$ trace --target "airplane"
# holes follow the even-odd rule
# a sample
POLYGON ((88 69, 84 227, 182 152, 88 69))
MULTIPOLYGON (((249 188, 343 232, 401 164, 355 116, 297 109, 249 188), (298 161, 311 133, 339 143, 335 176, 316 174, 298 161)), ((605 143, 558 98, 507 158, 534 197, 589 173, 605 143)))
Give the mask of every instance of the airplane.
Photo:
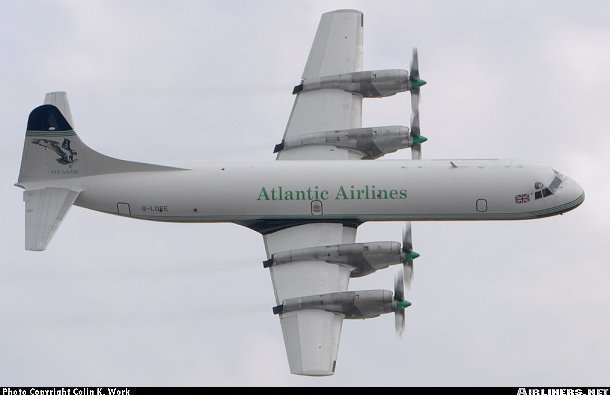
POLYGON ((410 70, 362 70, 363 38, 363 13, 355 10, 344 9, 323 13, 300 82, 293 90, 295 100, 282 140, 274 148, 277 161, 212 164, 186 168, 127 161, 105 156, 86 146, 76 133, 66 92, 47 92, 44 103, 31 112, 28 119, 20 172, 16 186, 24 188, 25 216, 25 249, 43 251, 72 205, 115 215, 144 220, 189 223, 229 222, 241 225, 262 234, 267 256, 262 266, 270 271, 276 303, 272 310, 280 320, 290 371, 296 375, 327 376, 335 372, 343 319, 367 319, 394 312, 397 333, 402 333, 409 301, 404 300, 404 283, 411 283, 414 260, 420 255, 412 249, 411 221, 525 220, 561 214, 576 208, 584 201, 584 190, 572 179, 542 163, 511 160, 422 159, 422 144, 427 140, 420 132, 419 108, 420 88, 427 83, 419 77, 418 51, 414 50, 410 70), (362 99, 381 98, 408 91, 411 95, 411 126, 362 126, 362 99), (405 221, 402 243, 394 241, 355 242, 358 226, 368 221, 405 221), (365 276, 393 265, 399 266, 393 292, 385 290, 348 291, 349 278, 365 276), (411 149, 411 160, 373 160, 406 147, 411 149))

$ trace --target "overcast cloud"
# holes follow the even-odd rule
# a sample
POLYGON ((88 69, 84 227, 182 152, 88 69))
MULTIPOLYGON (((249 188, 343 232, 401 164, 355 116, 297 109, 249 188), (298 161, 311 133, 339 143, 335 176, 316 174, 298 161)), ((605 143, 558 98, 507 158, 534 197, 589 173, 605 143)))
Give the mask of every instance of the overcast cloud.
MULTIPOLYGON (((0 17, 0 80, 4 146, 0 176, 0 201, 3 205, 0 238, 0 385, 155 386, 256 385, 398 385, 607 386, 610 363, 610 266, 606 248, 610 233, 610 132, 610 4, 606 1, 230 1, 7 1, 0 17), (17 181, 27 117, 49 91, 67 90, 78 134, 91 147, 109 156, 156 163, 273 160, 272 147, 280 141, 293 103, 292 86, 299 81, 322 12, 354 7, 364 12, 365 69, 408 68, 412 46, 419 47, 421 76, 429 82, 422 90, 421 117, 425 158, 507 158, 541 160, 578 181, 587 193, 583 206, 564 215, 530 222, 432 222, 412 224, 415 247, 423 256, 417 261, 414 287, 406 295, 414 304, 407 312, 407 329, 402 339, 396 338, 390 314, 373 320, 344 322, 336 374, 328 379, 290 376, 279 321, 271 312, 274 300, 270 276, 260 263, 266 257, 261 236, 249 230, 232 224, 168 224, 130 220, 73 207, 45 253, 24 252, 24 210, 21 190, 12 185, 17 181)), ((399 95, 386 99, 364 101, 364 125, 409 124, 409 95, 399 95)), ((359 228, 357 241, 400 240, 402 223, 366 223, 359 228)), ((392 288, 393 270, 350 281, 350 289, 392 288)), ((391 159, 411 157, 407 151, 388 155, 391 159)))

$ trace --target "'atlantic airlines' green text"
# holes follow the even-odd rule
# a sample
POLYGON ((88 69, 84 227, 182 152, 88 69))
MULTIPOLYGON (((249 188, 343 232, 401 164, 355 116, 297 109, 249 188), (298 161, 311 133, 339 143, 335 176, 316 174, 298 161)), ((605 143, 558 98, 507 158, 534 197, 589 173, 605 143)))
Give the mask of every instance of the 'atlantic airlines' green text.
POLYGON ((340 200, 403 200, 407 198, 407 189, 388 189, 376 188, 375 185, 354 186, 352 185, 348 187, 341 185, 337 190, 332 192, 328 190, 322 189, 316 186, 305 189, 292 189, 281 186, 266 187, 262 187, 258 196, 257 200, 262 201, 304 200, 330 200, 328 199, 340 200))

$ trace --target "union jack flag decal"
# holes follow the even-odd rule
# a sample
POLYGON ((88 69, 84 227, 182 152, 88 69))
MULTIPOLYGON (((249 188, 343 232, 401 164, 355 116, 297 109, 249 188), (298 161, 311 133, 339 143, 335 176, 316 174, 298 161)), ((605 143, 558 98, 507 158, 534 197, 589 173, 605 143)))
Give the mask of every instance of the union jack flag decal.
POLYGON ((526 203, 530 201, 530 197, 529 194, 520 194, 515 196, 515 203, 519 204, 524 203, 526 203))

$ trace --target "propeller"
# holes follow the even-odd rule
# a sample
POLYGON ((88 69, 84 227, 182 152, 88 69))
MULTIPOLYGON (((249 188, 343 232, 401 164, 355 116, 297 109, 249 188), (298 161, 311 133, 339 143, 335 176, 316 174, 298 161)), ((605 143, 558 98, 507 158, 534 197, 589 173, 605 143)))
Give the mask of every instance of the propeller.
MULTIPOLYGON (((412 159, 417 160, 422 158, 421 144, 429 139, 420 134, 419 108, 420 96, 420 87, 426 84, 425 80, 420 79, 417 48, 414 48, 412 58, 409 76, 409 81, 411 96, 411 123, 410 134, 413 141, 411 148, 412 159)), ((403 230, 402 259, 404 270, 404 276, 406 284, 409 289, 412 280, 414 271, 413 260, 421 255, 412 250, 411 223, 407 221, 403 230)))
POLYGON ((411 129, 410 134, 413 140, 413 144, 411 148, 412 155, 412 159, 421 159, 421 144, 427 140, 427 138, 420 135, 419 111, 420 91, 420 87, 426 84, 425 80, 420 79, 417 48, 413 48, 413 53, 409 76, 409 83, 411 95, 411 129))
POLYGON ((404 275, 401 273, 396 273, 394 285, 394 293, 393 302, 395 317, 395 331, 400 337, 404 331, 405 325, 405 308, 411 306, 411 302, 404 300, 404 275))
POLYGON ((404 276, 407 287, 411 288, 410 287, 413 276, 414 271, 413 260, 419 257, 421 255, 413 250, 411 231, 411 222, 406 222, 404 228, 403 227, 402 254, 401 259, 403 264, 404 270, 404 276))

